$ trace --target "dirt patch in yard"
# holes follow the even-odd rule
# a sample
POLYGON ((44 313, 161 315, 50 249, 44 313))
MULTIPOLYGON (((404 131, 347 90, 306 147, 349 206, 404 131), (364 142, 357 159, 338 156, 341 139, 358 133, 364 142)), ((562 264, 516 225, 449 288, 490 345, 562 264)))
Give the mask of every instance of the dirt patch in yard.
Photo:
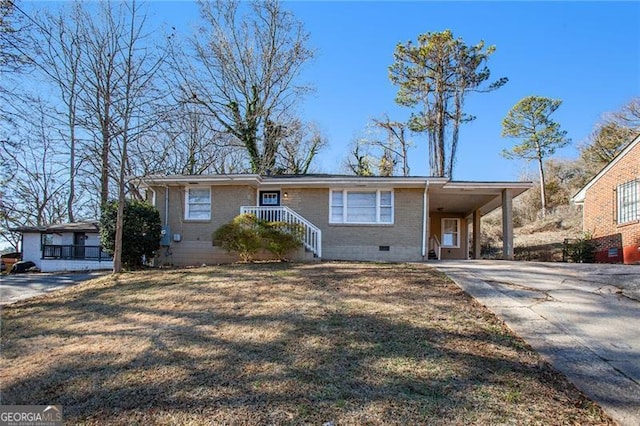
POLYGON ((97 279, 57 293, 2 308, 2 404, 62 404, 67 423, 105 424, 325 424, 494 424, 499 423, 540 424, 613 424, 606 415, 494 317, 443 275, 423 265, 341 263, 273 264, 215 266, 188 270, 131 273, 97 279))

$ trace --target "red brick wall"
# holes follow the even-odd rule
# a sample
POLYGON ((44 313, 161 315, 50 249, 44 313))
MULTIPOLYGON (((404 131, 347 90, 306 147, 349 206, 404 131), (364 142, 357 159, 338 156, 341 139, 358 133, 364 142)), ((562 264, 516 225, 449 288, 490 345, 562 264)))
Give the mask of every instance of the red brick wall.
POLYGON ((607 254, 609 248, 614 246, 619 239, 606 237, 620 235, 622 240, 622 246, 618 246, 619 252, 623 255, 608 260, 612 262, 619 262, 621 256, 624 263, 640 263, 640 222, 637 221, 620 225, 616 224, 616 196, 615 189, 619 184, 640 178, 640 142, 622 157, 598 180, 586 191, 583 215, 583 231, 590 233, 601 241, 598 256, 598 261, 607 261, 607 254))

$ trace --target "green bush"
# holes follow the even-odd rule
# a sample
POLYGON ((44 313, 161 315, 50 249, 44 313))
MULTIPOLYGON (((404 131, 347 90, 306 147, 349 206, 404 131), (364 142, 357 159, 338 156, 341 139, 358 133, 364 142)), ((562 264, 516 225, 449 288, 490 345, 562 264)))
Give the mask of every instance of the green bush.
POLYGON ((261 234, 264 246, 264 248, 276 256, 280 260, 284 260, 287 253, 301 246, 302 228, 294 224, 290 224, 285 222, 271 222, 262 225, 261 234))
POLYGON ((280 260, 284 260, 287 253, 292 250, 301 246, 302 229, 298 226, 282 222, 267 222, 259 220, 255 215, 244 214, 238 216, 231 222, 222 226, 215 231, 212 236, 214 244, 222 247, 229 253, 235 252, 240 256, 241 260, 247 262, 251 261, 260 249, 264 249, 272 253, 280 260))
POLYGON ((262 246, 262 242, 259 229, 260 225, 258 220, 254 215, 244 214, 238 216, 231 222, 221 226, 213 234, 213 243, 222 247, 228 252, 234 252, 238 254, 242 261, 248 262, 252 260, 255 254, 259 251, 262 246))
POLYGON ((567 258, 576 263, 595 263, 595 256, 597 248, 597 242, 593 240, 589 234, 583 234, 583 236, 579 238, 565 242, 565 253, 567 258))
MULTIPOLYGON (((128 268, 136 268, 142 266, 143 256, 152 259, 160 246, 161 232, 162 227, 159 212, 152 206, 144 202, 127 200, 124 207, 122 246, 122 264, 128 268)), ((103 206, 100 222, 100 236, 101 244, 106 252, 113 256, 115 248, 115 233, 118 205, 117 201, 111 201, 103 206)))

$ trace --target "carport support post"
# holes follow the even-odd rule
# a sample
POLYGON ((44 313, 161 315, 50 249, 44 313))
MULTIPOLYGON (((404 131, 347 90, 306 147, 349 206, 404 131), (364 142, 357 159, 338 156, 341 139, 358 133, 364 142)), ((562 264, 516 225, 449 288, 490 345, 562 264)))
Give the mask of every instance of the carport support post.
POLYGON ((502 217, 503 251, 503 259, 508 260, 514 260, 513 235, 513 223, 512 200, 512 190, 507 188, 502 191, 502 217))
POLYGON ((474 210, 472 218, 473 220, 473 242, 472 253, 474 259, 480 259, 481 253, 480 229, 481 223, 481 214, 479 210, 474 210))

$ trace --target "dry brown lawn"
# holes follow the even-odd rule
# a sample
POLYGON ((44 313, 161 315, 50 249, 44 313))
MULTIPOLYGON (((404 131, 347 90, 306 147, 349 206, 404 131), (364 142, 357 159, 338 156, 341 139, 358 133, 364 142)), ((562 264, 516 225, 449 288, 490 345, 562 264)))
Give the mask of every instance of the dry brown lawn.
POLYGON ((290 264, 268 263, 163 271, 145 271, 100 278, 59 292, 2 308, 1 404, 62 404, 68 424, 396 424, 612 424, 599 407, 586 398, 482 306, 478 304, 446 278, 426 265, 337 263, 290 264))

